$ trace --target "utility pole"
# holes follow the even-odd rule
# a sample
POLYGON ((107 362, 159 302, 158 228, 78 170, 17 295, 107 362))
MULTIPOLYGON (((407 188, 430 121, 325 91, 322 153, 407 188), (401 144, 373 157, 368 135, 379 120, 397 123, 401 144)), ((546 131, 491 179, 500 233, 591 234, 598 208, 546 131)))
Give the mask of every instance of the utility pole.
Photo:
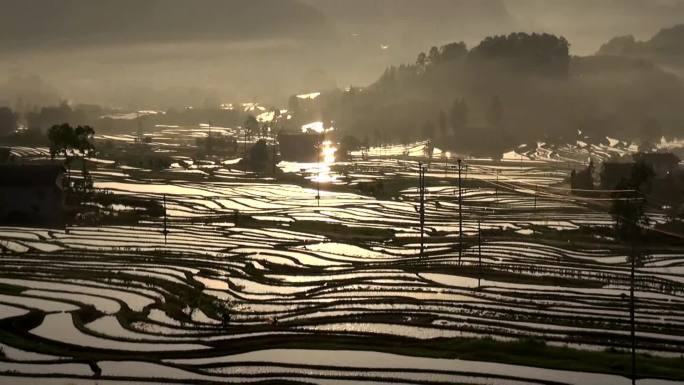
POLYGON ((321 155, 322 144, 320 141, 318 144, 318 154, 317 173, 318 173, 317 180, 317 194, 316 198, 318 207, 320 207, 320 203, 321 197, 320 190, 321 168, 321 161, 322 153, 321 155))
POLYGON ((422 259, 424 252, 424 236, 425 214, 425 170, 423 166, 422 162, 419 162, 419 197, 420 203, 419 210, 420 232, 420 255, 422 259))
POLYGON ((482 259, 481 248, 482 244, 481 231, 481 220, 478 220, 478 288, 480 287, 482 274, 482 264, 481 257, 482 259))
POLYGON ((209 127, 207 139, 207 155, 211 156, 213 151, 213 134, 212 123, 210 120, 209 125, 209 127))
POLYGON ((163 197, 163 208, 164 212, 163 223, 163 230, 162 232, 164 236, 165 242, 166 245, 167 243, 167 237, 169 233, 168 226, 166 206, 166 194, 164 194, 163 197))
POLYGON ((495 194, 495 201, 497 205, 499 200, 498 194, 499 188, 499 169, 497 169, 496 171, 496 175, 495 194))
POLYGON ((459 267, 461 264, 463 245, 463 239, 462 216, 462 181, 461 177, 462 167, 462 161, 460 158, 457 160, 458 166, 458 192, 459 214, 459 267))
POLYGON ((538 185, 535 185, 534 203, 534 211, 536 215, 537 207, 537 199, 538 189, 538 185))
POLYGON ((245 137, 244 146, 244 150, 245 158, 247 157, 247 153, 248 139, 248 132, 247 127, 244 127, 244 133, 245 137))
POLYGON ((138 129, 137 132, 137 140, 139 145, 142 145, 144 142, 144 132, 140 113, 138 110, 136 113, 138 129))
POLYGON ((276 175, 277 161, 277 151, 276 142, 274 139, 272 151, 273 161, 273 173, 274 179, 276 175))
POLYGON ((634 240, 632 242, 632 250, 630 282, 630 324, 631 328, 630 332, 631 336, 631 357, 632 385, 636 385, 636 339, 635 316, 635 271, 637 255, 634 240))
POLYGON ((317 194, 316 198, 317 202, 317 206, 320 207, 321 196, 320 187, 320 180, 321 176, 320 167, 320 161, 319 163, 318 173, 317 180, 317 194))

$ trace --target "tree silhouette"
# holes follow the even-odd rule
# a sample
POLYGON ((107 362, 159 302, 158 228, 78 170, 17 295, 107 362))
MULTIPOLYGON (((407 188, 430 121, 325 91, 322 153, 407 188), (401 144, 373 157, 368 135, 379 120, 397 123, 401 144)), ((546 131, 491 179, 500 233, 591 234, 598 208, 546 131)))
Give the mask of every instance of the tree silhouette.
POLYGON ((451 123, 451 127, 453 131, 456 136, 460 132, 467 126, 469 118, 469 109, 465 99, 461 98, 454 101, 452 106, 450 115, 451 123))
POLYGON ((249 115, 246 119, 244 125, 244 127, 250 134, 251 135, 255 133, 259 130, 259 123, 257 119, 252 115, 249 115))
POLYGON ((616 233, 619 239, 632 242, 638 239, 641 234, 641 228, 648 225, 648 218, 645 211, 646 201, 646 197, 650 190, 650 185, 655 173, 651 166, 643 162, 636 162, 632 168, 629 178, 624 178, 619 182, 613 195, 613 202, 610 211, 615 220, 615 227, 616 233))
POLYGON ((11 135, 16 130, 17 126, 17 115, 10 109, 3 106, 0 110, 0 136, 11 135))
POLYGON ((78 126, 75 128, 65 122, 65 124, 55 125, 50 128, 48 132, 48 138, 50 142, 50 153, 52 158, 60 154, 64 156, 67 169, 69 176, 70 172, 71 162, 73 158, 80 158, 83 166, 83 190, 85 191, 87 184, 88 175, 86 166, 85 157, 91 157, 94 153, 93 137, 94 139, 95 130, 89 126, 78 126))
POLYGON ((252 136, 258 133, 260 126, 258 121, 253 115, 249 115, 246 119, 243 125, 243 129, 245 130, 245 139, 246 141, 245 146, 247 146, 247 142, 251 141, 252 136))
POLYGON ((53 159, 57 154, 62 154, 67 158, 72 155, 79 156, 91 156, 94 150, 93 142, 94 133, 94 129, 89 126, 78 126, 75 128, 65 123, 60 125, 55 125, 50 128, 48 132, 48 138, 50 142, 50 152, 53 159))
POLYGON ((491 101, 487 109, 487 120, 490 125, 495 128, 500 128, 503 118, 503 106, 501 101, 498 96, 494 96, 491 101))
POLYGON ((440 59, 445 62, 457 60, 464 58, 468 53, 467 47, 465 43, 460 42, 443 45, 440 49, 440 59))
POLYGON ((418 67, 418 71, 421 72, 426 68, 428 61, 426 54, 422 51, 418 56, 416 62, 416 66, 418 67))
POLYGON ((542 34, 513 33, 506 36, 494 36, 485 38, 480 44, 471 50, 471 57, 475 60, 475 64, 485 61, 495 61, 503 64, 514 73, 544 75, 552 77, 568 77, 570 65, 569 44, 565 38, 544 33, 542 34))
POLYGON ((437 64, 440 60, 441 55, 440 50, 436 47, 434 46, 430 49, 427 60, 429 65, 433 65, 437 64))
POLYGON ((443 138, 447 136, 447 130, 448 126, 447 119, 446 115, 444 111, 440 109, 437 121, 439 123, 437 123, 440 134, 443 138))
POLYGON ((267 143, 264 139, 260 139, 255 145, 251 147, 248 154, 247 159, 252 168, 259 170, 263 170, 269 164, 270 154, 267 143))

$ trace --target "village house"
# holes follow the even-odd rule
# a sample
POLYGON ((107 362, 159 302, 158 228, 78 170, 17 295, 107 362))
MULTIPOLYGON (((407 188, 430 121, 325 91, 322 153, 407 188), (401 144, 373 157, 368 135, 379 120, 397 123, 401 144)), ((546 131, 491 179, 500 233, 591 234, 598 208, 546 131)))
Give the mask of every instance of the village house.
POLYGON ((0 225, 27 225, 58 226, 64 223, 65 204, 62 181, 65 170, 61 165, 41 165, 8 164, 0 166, 0 225))

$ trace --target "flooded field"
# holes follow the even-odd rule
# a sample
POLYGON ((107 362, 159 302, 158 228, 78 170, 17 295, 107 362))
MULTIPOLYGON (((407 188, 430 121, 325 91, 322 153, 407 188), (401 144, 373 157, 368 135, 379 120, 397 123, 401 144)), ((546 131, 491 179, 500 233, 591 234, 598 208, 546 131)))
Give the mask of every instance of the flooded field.
MULTIPOLYGON (((570 148, 552 153, 543 145, 500 162, 472 159, 462 181, 462 208, 458 200, 458 178, 453 162, 436 160, 429 166, 423 254, 418 210, 417 171, 424 145, 375 149, 353 164, 307 165, 280 163, 282 170, 307 177, 321 174, 321 166, 330 177, 318 193, 315 177, 299 185, 234 170, 235 160, 194 164, 189 168, 206 174, 200 179, 167 172, 161 175, 100 162, 92 172, 96 189, 165 203, 168 220, 166 236, 161 218, 133 225, 69 226, 65 229, 0 227, 0 373, 0 383, 92 384, 153 383, 219 383, 280 382, 328 384, 431 383, 506 384, 628 384, 631 380, 616 374, 568 371, 499 363, 497 357, 439 356, 439 347, 457 340, 472 340, 490 344, 541 343, 548 348, 570 348, 593 352, 611 351, 620 356, 629 348, 629 249, 604 234, 613 221, 599 200, 569 196, 564 181, 582 153, 570 148), (386 199, 362 193, 353 187, 381 180, 406 184, 386 199)), ((651 245, 636 275, 639 353, 681 361, 684 345, 684 249, 651 245)), ((592 153, 629 151, 628 144, 594 149, 592 153)), ((44 149, 21 149, 15 153, 42 157, 44 149)), ((642 379, 639 384, 675 384, 663 379, 642 379)), ((164 135, 183 134, 181 129, 167 128, 164 135)), ((653 224, 665 220, 653 214, 653 224)))

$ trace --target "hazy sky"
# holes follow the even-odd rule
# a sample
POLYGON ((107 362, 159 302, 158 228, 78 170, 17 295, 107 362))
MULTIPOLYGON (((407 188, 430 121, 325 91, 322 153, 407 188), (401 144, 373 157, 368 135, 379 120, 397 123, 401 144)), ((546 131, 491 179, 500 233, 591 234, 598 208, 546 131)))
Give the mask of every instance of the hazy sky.
POLYGON ((19 95, 27 103, 41 103, 62 97, 77 101, 123 106, 158 107, 255 99, 281 103, 288 94, 338 86, 368 84, 389 65, 412 61, 418 52, 431 46, 462 40, 472 46, 485 36, 520 31, 544 31, 566 36, 571 41, 573 54, 590 55, 613 36, 631 34, 646 40, 660 29, 684 20, 684 0, 0 0, 0 103, 14 103, 19 95), (41 98, 21 89, 24 77, 38 74, 54 94, 42 89, 41 98), (11 87, 2 85, 9 78, 14 78, 11 87))

